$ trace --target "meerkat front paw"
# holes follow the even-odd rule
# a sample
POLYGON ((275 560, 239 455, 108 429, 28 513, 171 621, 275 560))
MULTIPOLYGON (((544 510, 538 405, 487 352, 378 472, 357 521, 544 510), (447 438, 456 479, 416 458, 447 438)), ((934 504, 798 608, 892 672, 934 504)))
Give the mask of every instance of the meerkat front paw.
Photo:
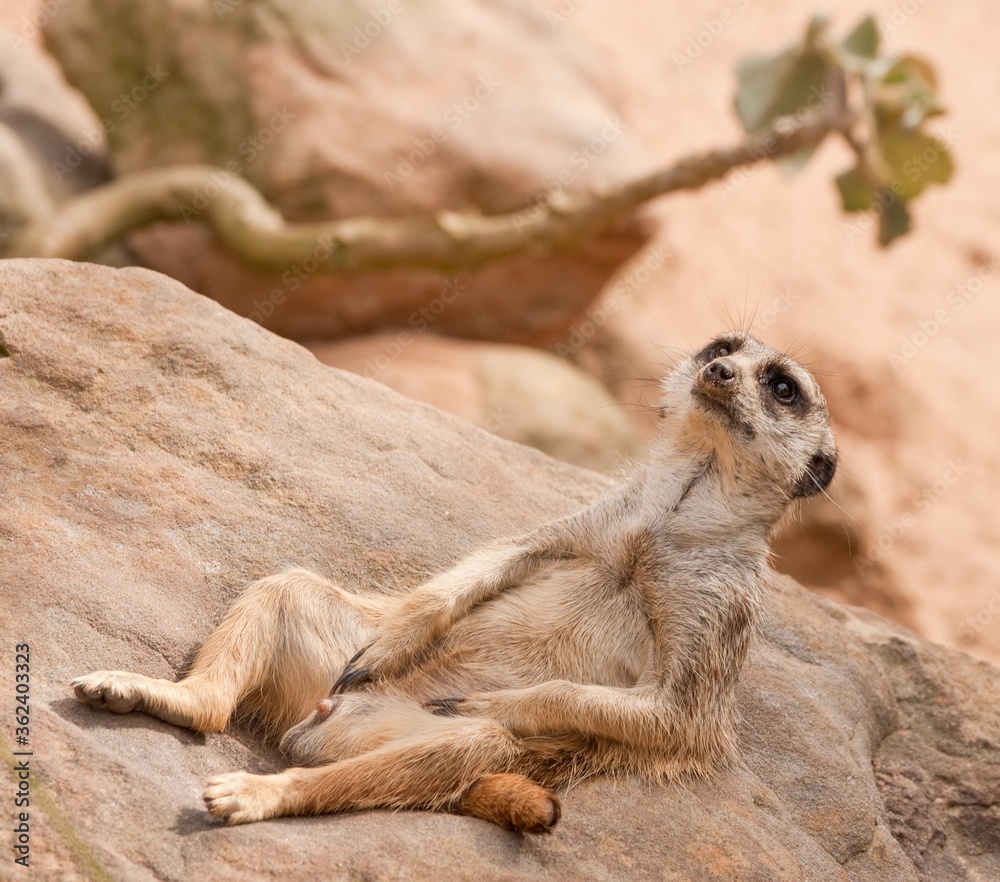
POLYGON ((207 781, 202 797, 208 811, 212 816, 229 824, 249 823, 281 815, 281 802, 287 783, 281 774, 263 776, 240 772, 217 776, 207 781))
POLYGON ((394 631, 379 633, 374 640, 355 654, 349 661, 331 691, 335 693, 371 682, 397 678, 406 673, 414 664, 419 654, 425 647, 425 641, 420 640, 415 630, 405 637, 398 637, 394 631))
POLYGON ((122 671, 99 671, 73 679, 72 684, 77 698, 91 706, 109 710, 115 713, 123 714, 142 709, 144 693, 142 681, 146 679, 138 675, 122 671))
MULTIPOLYGON (((519 690, 501 690, 473 694, 463 697, 453 697, 431 700, 425 703, 426 708, 437 715, 473 717, 492 720, 515 736, 526 737, 544 734, 553 731, 552 720, 539 710, 540 700, 545 696, 541 686, 519 690)), ((557 680, 544 685, 558 688, 557 680)), ((557 731, 562 727, 556 726, 557 731)))
POLYGON ((332 692, 337 692, 370 682, 398 679, 412 669, 445 631, 449 623, 447 610, 437 596, 424 596, 419 591, 399 602, 396 608, 388 612, 370 642, 353 656, 334 685, 332 692))
POLYGON ((508 705, 504 695, 497 693, 472 694, 465 697, 454 697, 431 700, 425 703, 425 707, 440 716, 462 716, 489 719, 501 725, 513 734, 520 735, 525 734, 518 725, 517 716, 508 705))

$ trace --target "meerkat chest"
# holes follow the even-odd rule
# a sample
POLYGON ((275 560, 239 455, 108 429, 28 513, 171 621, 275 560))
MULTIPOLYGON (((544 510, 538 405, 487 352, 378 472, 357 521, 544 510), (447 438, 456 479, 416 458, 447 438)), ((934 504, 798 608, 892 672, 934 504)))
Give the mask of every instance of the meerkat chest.
POLYGON ((630 686, 639 681, 652 665, 653 641, 647 618, 628 591, 610 591, 606 581, 583 564, 568 564, 539 576, 483 605, 455 626, 447 642, 454 648, 461 648, 463 658, 483 671, 492 671, 505 680, 523 685, 555 679, 604 685, 630 686))

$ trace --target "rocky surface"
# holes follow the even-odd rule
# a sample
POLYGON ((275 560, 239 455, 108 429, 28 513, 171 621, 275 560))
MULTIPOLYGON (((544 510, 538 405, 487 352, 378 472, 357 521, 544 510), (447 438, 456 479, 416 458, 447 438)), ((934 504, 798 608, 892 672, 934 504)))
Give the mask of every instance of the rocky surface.
MULTIPOLYGON (((500 213, 532 208, 540 196, 565 188, 599 187, 630 179, 649 168, 628 133, 616 124, 617 105, 594 57, 547 23, 539 12, 514 0, 475 0, 457 7, 399 2, 283 3, 272 0, 194 4, 181 0, 153 5, 101 0, 66 6, 45 20, 45 40, 70 80, 112 125, 107 135, 113 167, 118 174, 177 162, 203 162, 222 167, 218 187, 236 173, 251 181, 292 221, 364 216, 426 215, 442 210, 500 213)), ((285 336, 330 338, 389 325, 408 326, 419 312, 441 300, 448 307, 434 314, 437 331, 456 336, 535 344, 554 342, 596 296, 610 276, 643 242, 646 234, 631 222, 572 256, 519 256, 462 274, 407 270, 366 272, 346 277, 318 272, 311 257, 281 275, 251 271, 231 259, 196 218, 213 193, 207 190, 190 204, 185 222, 138 234, 130 240, 140 260, 285 336)))
MULTIPOLYGON (((521 838, 474 819, 422 813, 374 813, 274 821, 232 829, 210 823, 199 802, 201 780, 220 771, 276 769, 278 759, 245 731, 200 737, 143 716, 118 717, 89 710, 71 698, 70 677, 97 668, 130 668, 155 676, 177 677, 246 581, 291 565, 306 565, 348 584, 382 591, 410 585, 491 537, 519 531, 574 508, 609 486, 608 479, 555 462, 352 374, 326 368, 305 351, 155 273, 58 262, 21 261, 0 263, 0 410, 0 467, 7 503, 0 512, 0 596, 3 645, 31 644, 32 858, 39 879, 103 878, 130 880, 361 879, 613 879, 940 882, 1000 879, 1000 675, 995 668, 939 647, 872 614, 807 593, 788 580, 776 581, 770 618, 748 664, 741 690, 743 758, 736 768, 711 780, 669 787, 596 779, 567 793, 562 822, 551 837, 521 838)), ((9 689, 0 700, 4 721, 13 719, 9 689)))
POLYGON ((377 334, 340 342, 309 344, 310 351, 322 362, 381 382, 403 395, 439 407, 505 439, 532 446, 559 460, 609 474, 641 453, 637 433, 623 408, 601 383, 558 357, 532 348, 483 342, 466 342, 413 331, 377 334))
MULTIPOLYGON (((873 218, 840 215, 830 181, 852 161, 847 147, 831 141, 793 181, 772 168, 753 169, 692 196, 679 195, 650 206, 649 214, 661 223, 652 247, 616 274, 590 311, 606 320, 597 336, 579 333, 585 322, 574 323, 564 341, 583 367, 629 401, 648 400, 648 392, 629 378, 648 376, 648 365, 669 361, 674 350, 696 345, 720 326, 753 322, 754 331, 778 347, 797 348, 823 379, 844 457, 831 502, 810 507, 779 546, 782 568, 829 596, 869 605, 940 641, 1000 663, 1000 558, 994 546, 1000 527, 996 477, 1000 470, 993 426, 1000 424, 1000 387, 978 359, 995 349, 1000 229, 993 196, 1000 184, 994 146, 1000 138, 1000 117, 984 112, 1000 86, 991 31, 980 24, 994 11, 988 0, 969 0, 958 15, 947 4, 907 4, 841 0, 833 26, 842 30, 874 11, 889 49, 925 54, 939 72, 948 114, 935 123, 956 156, 959 171, 952 182, 921 199, 913 232, 887 252, 874 247, 873 218)), ((537 0, 535 10, 544 26, 533 38, 588 54, 588 79, 622 117, 631 152, 636 144, 656 165, 741 136, 731 106, 736 62, 790 40, 816 10, 814 0, 764 0, 718 8, 718 16, 677 0, 637 0, 629 5, 537 0)), ((17 93, 19 109, 44 115, 54 103, 16 81, 41 27, 66 29, 88 4, 0 0, 0 19, 12 48, 3 61, 4 97, 17 93)), ((160 239, 149 251, 182 248, 176 262, 195 286, 208 291, 208 274, 233 272, 209 240, 186 244, 160 239)), ((263 7, 257 3, 224 2, 193 7, 184 14, 207 16, 191 35, 263 7)), ((411 283, 401 276, 379 291, 398 292, 397 323, 411 329, 411 283)), ((579 270, 568 266, 535 304, 580 289, 579 270)), ((281 308, 289 291, 276 284, 251 306, 262 321, 281 308)), ((452 292, 441 278, 419 307, 440 310, 452 292)), ((77 128, 72 143, 92 129, 90 120, 60 110, 56 116, 77 128)), ((437 186, 426 162, 406 187, 437 186)), ((521 132, 520 122, 481 147, 492 151, 521 132)), ((422 137, 427 123, 413 117, 402 124, 410 139, 422 137)), ((424 73, 430 67, 409 48, 397 55, 424 73)), ((105 8, 128 15, 145 15, 141 3, 105 8)), ((539 67, 514 64, 509 85, 539 67)), ((238 275, 225 284, 233 289, 258 283, 238 275)), ((305 320, 306 332, 323 326, 320 315, 305 320)), ((473 44, 463 62, 472 66, 481 46, 473 44)), ((631 161, 615 152, 613 161, 624 169, 631 161)), ((115 51, 129 52, 128 40, 116 40, 115 51)), ((97 33, 93 45, 107 46, 107 35, 97 33)), ((106 117, 116 126, 124 122, 115 111, 106 117)), ((365 50, 374 53, 387 31, 365 50)), ((354 306, 367 310, 367 292, 354 306)), ((570 98, 563 82, 552 90, 570 98)))

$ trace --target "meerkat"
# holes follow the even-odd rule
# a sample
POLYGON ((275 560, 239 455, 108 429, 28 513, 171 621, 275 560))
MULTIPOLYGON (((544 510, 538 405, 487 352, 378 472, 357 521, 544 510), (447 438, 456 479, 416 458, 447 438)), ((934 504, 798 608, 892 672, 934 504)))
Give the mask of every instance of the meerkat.
POLYGON ((382 807, 445 810, 481 817, 518 831, 547 832, 561 815, 555 789, 592 774, 625 773, 660 780, 710 773, 731 759, 735 748, 735 686, 764 603, 769 573, 769 540, 793 501, 822 491, 833 477, 838 457, 824 399, 813 377, 795 361, 744 333, 727 333, 677 365, 662 382, 660 433, 645 467, 587 508, 475 553, 406 594, 390 597, 350 592, 304 569, 266 578, 248 587, 203 646, 188 676, 176 683, 125 672, 96 672, 72 681, 78 698, 115 712, 141 711, 200 732, 221 732, 239 706, 258 717, 294 765, 273 775, 227 774, 210 779, 202 796, 210 814, 229 823, 382 807))

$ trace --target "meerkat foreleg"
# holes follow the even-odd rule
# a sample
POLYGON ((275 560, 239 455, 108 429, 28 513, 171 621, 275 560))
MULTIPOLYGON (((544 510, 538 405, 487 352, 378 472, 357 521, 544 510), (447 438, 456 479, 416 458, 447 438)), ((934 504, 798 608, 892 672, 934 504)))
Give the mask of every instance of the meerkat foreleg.
POLYGON ((530 537, 526 540, 474 553, 449 570, 431 579, 399 600, 391 615, 384 618, 371 643, 355 654, 334 685, 334 692, 361 682, 394 678, 404 673, 450 628, 477 606, 490 600, 522 582, 544 565, 554 559, 554 549, 530 537))
POLYGON ((428 708, 443 716, 454 715, 492 720, 520 738, 566 734, 582 738, 593 737, 614 741, 647 741, 658 749, 674 747, 678 731, 676 710, 670 706, 669 693, 655 685, 621 688, 554 680, 528 687, 477 694, 462 698, 446 698, 428 702, 428 708))
MULTIPOLYGON (((688 763, 693 770, 709 770, 733 750, 733 690, 744 659, 752 629, 752 603, 744 598, 717 598, 716 619, 711 628, 685 633, 671 632, 669 615, 657 615, 651 621, 657 644, 658 665, 637 686, 621 687, 553 680, 521 688, 487 692, 461 697, 436 699, 426 705, 439 714, 491 719, 519 737, 568 735, 584 739, 599 739, 629 746, 638 757, 653 758, 675 755, 679 766, 688 763), (667 646, 673 650, 673 659, 659 648, 667 646)), ((653 763, 653 768, 670 769, 669 765, 653 763)))

